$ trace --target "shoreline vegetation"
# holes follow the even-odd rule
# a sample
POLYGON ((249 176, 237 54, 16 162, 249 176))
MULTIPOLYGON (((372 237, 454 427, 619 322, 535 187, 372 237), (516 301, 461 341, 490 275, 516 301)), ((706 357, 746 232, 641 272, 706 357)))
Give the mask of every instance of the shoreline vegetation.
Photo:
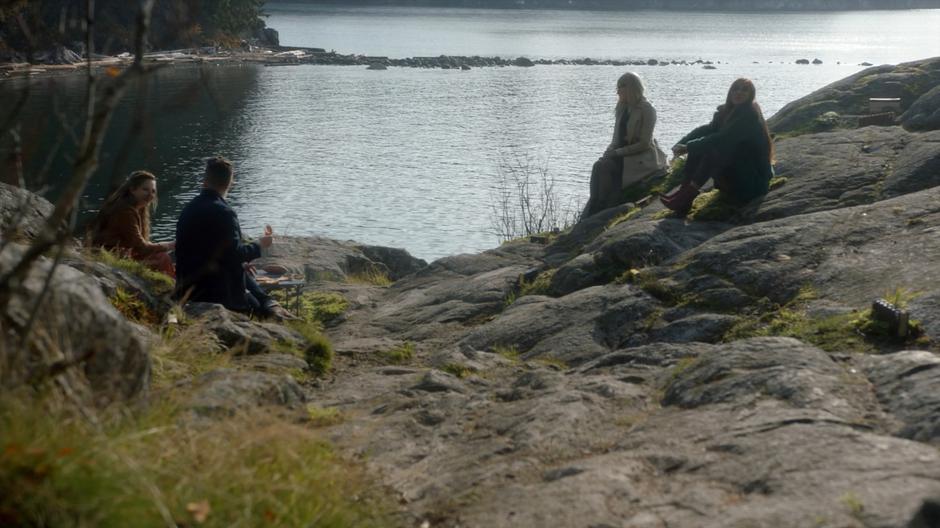
MULTIPOLYGON (((313 47, 281 46, 277 29, 266 27, 264 6, 280 2, 260 0, 205 0, 195 7, 179 1, 170 1, 155 7, 145 25, 149 31, 145 46, 144 61, 156 65, 252 63, 274 66, 305 64, 363 66, 378 70, 394 67, 461 69, 489 67, 552 65, 667 66, 698 66, 705 69, 715 69, 723 62, 700 58, 693 60, 656 57, 644 58, 603 59, 584 57, 554 59, 543 58, 484 56, 447 56, 395 58, 344 53, 313 47)), ((13 0, 0 5, 0 79, 67 73, 89 66, 115 74, 133 63, 136 43, 127 28, 139 23, 135 4, 97 2, 94 15, 94 34, 85 35, 87 24, 82 6, 63 0, 36 2, 13 0)), ((754 0, 700 2, 695 0, 630 0, 625 3, 602 0, 556 2, 552 0, 472 0, 447 2, 398 0, 393 6, 529 9, 571 9, 604 10, 653 9, 673 10, 692 9, 749 11, 869 9, 907 9, 936 7, 934 0, 904 0, 875 6, 866 0, 833 0, 822 3, 797 0, 766 2, 754 0)), ((390 5, 386 2, 354 1, 351 6, 390 5)), ((796 64, 823 64, 819 58, 800 58, 796 64)), ((872 66, 867 61, 858 66, 872 66)))

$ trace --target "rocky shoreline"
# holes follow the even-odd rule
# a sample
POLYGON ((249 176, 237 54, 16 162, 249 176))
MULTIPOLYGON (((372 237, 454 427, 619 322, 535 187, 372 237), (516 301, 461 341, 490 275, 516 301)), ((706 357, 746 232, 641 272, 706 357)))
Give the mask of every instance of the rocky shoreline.
MULTIPOLYGON (((621 66, 695 66, 707 69, 717 69, 723 61, 701 59, 693 60, 683 60, 656 58, 640 59, 599 59, 589 58, 557 59, 542 59, 469 56, 451 56, 395 58, 338 53, 317 48, 277 47, 272 49, 258 48, 248 51, 216 50, 211 48, 198 50, 182 50, 148 53, 144 58, 148 64, 181 66, 192 65, 245 64, 261 64, 267 66, 314 65, 364 66, 374 69, 385 69, 389 67, 442 69, 463 69, 494 67, 531 67, 539 65, 621 66)), ((24 62, 11 62, 0 64, 0 80, 10 78, 66 74, 86 68, 89 63, 74 53, 49 54, 51 63, 32 64, 24 62)), ((91 62, 93 69, 120 68, 128 66, 133 59, 128 53, 115 56, 103 56, 94 58, 91 62)), ((817 59, 798 59, 793 63, 805 65, 821 65, 824 61, 817 59)), ((872 66, 866 62, 859 66, 872 66)), ((787 64, 781 60, 775 64, 787 64)))

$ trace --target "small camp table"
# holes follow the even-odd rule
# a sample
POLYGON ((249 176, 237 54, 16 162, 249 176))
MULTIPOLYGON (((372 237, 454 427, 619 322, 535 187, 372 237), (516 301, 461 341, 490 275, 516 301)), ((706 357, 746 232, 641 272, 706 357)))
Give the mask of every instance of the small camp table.
MULTIPOLYGON (((292 311, 296 316, 301 316, 301 306, 302 290, 306 283, 304 279, 290 279, 273 282, 263 281, 259 280, 258 283, 262 290, 266 292, 270 292, 278 290, 283 290, 286 292, 287 300, 285 308, 292 311)), ((257 278, 270 277, 277 277, 258 271, 257 278)))

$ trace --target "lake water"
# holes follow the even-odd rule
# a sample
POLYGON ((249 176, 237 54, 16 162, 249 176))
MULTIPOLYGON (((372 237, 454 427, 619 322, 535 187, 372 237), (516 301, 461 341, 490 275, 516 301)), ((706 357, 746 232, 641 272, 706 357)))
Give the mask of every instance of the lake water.
MULTIPOLYGON (((499 243, 492 226, 492 196, 502 158, 529 158, 553 174, 564 203, 574 208, 586 199, 590 166, 610 140, 616 79, 627 68, 608 66, 555 66, 480 68, 468 71, 394 68, 380 72, 358 67, 306 66, 284 67, 220 67, 204 70, 181 68, 161 72, 122 106, 102 157, 102 171, 88 191, 87 208, 99 203, 111 173, 124 174, 132 168, 146 167, 159 175, 161 200, 153 228, 158 237, 171 236, 179 210, 197 190, 203 158, 218 152, 235 161, 237 183, 230 196, 248 235, 258 233, 265 222, 290 235, 319 235, 404 248, 425 259, 492 248, 499 243), (135 102, 143 102, 142 133, 132 132, 135 102)), ((707 121, 734 78, 744 75, 754 80, 767 117, 788 102, 861 69, 860 62, 894 63, 934 56, 940 48, 940 10, 763 14, 745 13, 529 11, 420 8, 356 8, 277 3, 268 5, 268 25, 279 30, 282 44, 398 58, 446 54, 541 58, 713 60, 718 68, 710 71, 698 66, 635 66, 659 115, 656 135, 666 147, 690 129, 707 121), (822 59, 819 66, 793 64, 799 58, 822 59)), ((51 108, 77 109, 81 98, 81 78, 36 83, 25 115, 24 136, 36 138, 32 160, 40 158, 58 121, 51 108)), ((50 180, 52 187, 65 177, 55 165, 50 180)), ((20 87, 6 82, 0 91, 20 87)))

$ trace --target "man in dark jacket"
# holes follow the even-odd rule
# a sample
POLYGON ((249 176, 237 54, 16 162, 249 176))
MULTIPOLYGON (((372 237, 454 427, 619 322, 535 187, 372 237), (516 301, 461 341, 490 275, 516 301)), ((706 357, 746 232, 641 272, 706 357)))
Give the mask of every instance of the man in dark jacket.
POLYGON ((264 293, 245 267, 250 261, 260 257, 262 248, 270 247, 274 240, 270 226, 266 227, 265 234, 255 242, 244 244, 237 215, 224 199, 233 182, 233 165, 222 157, 208 159, 201 193, 184 207, 177 224, 176 232, 177 286, 175 296, 186 301, 219 303, 231 310, 264 316, 276 315, 283 311, 276 302, 264 293))

